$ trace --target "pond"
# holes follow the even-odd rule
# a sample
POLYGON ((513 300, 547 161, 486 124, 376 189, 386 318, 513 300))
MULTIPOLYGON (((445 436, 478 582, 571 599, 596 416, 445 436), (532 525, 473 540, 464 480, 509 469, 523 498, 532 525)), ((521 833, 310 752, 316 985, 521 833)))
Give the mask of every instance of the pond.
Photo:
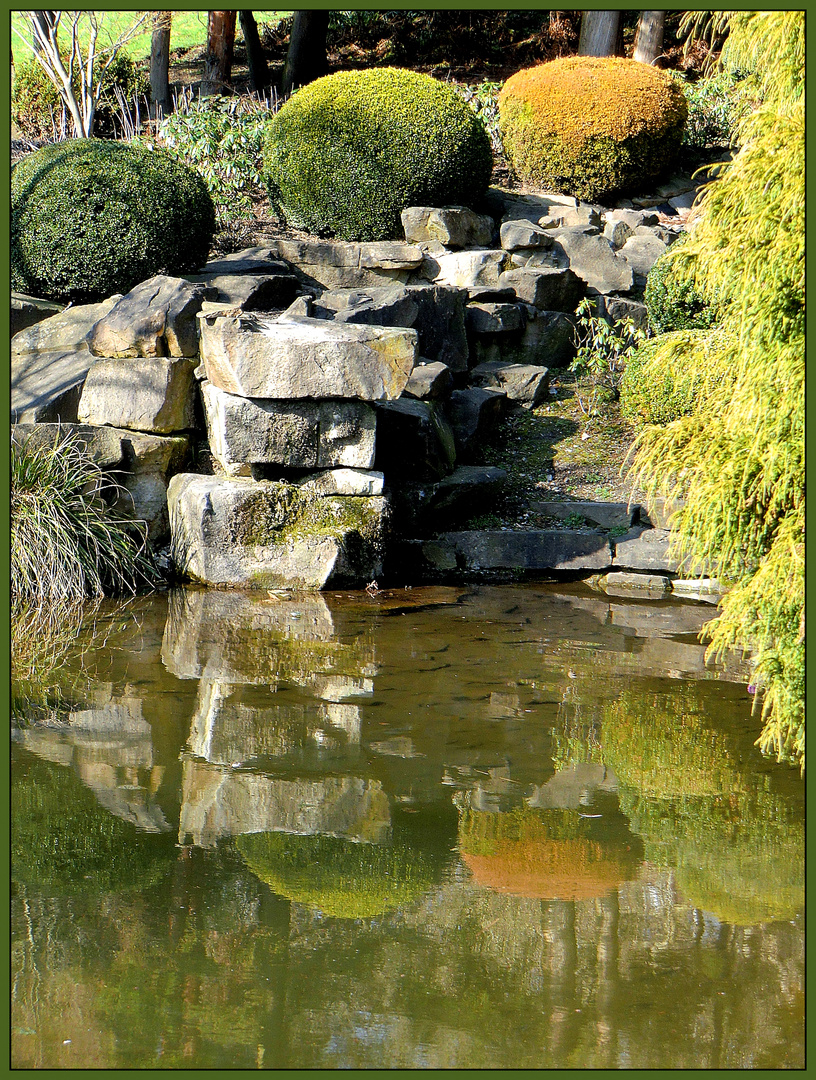
POLYGON ((804 1064, 804 791, 799 772, 763 758, 753 745, 760 728, 739 662, 708 668, 696 634, 715 609, 702 603, 612 600, 580 585, 529 583, 300 596, 183 590, 100 608, 62 665, 66 704, 49 719, 12 726, 13 966, 12 1065, 20 1068, 802 1068, 804 1064))

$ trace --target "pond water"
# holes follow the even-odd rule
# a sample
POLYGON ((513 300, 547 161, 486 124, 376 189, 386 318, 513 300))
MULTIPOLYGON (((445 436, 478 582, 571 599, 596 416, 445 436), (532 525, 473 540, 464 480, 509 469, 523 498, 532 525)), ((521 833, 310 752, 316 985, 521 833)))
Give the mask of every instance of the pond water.
POLYGON ((537 584, 294 597, 185 590, 103 609, 62 667, 70 687, 67 717, 12 728, 13 965, 12 1064, 18 1068, 801 1068, 804 1064, 804 792, 798 772, 764 759, 753 745, 759 729, 740 665, 707 669, 696 634, 714 610, 705 604, 611 600, 581 586, 537 584))

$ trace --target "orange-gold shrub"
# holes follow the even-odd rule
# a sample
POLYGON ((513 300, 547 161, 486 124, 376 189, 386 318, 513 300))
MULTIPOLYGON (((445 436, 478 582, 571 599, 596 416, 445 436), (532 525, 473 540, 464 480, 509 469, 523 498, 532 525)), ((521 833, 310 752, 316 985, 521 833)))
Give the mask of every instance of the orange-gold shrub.
POLYGON ((520 810, 499 814, 465 810, 460 817, 459 842, 462 860, 471 871, 475 881, 498 892, 527 898, 575 900, 600 898, 636 875, 639 863, 638 853, 623 843, 592 838, 587 824, 572 811, 546 811, 520 810))
POLYGON ((528 183, 593 201, 641 188, 671 167, 678 151, 688 111, 683 90, 669 74, 632 60, 620 58, 567 57, 517 72, 505 83, 499 98, 500 131, 507 157, 518 176, 528 183))

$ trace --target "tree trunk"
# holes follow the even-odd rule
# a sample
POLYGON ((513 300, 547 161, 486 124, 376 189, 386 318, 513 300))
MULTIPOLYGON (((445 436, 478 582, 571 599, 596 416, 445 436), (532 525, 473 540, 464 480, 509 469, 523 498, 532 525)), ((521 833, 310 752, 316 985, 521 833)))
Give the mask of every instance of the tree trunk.
POLYGON ((591 10, 582 12, 579 41, 578 54, 583 56, 604 57, 616 55, 619 49, 620 11, 601 11, 591 10))
POLYGON ((649 11, 643 10, 640 14, 637 31, 633 59, 641 63, 652 64, 662 51, 666 11, 662 10, 649 11))
POLYGON ((251 85, 253 90, 260 93, 270 84, 270 75, 268 65, 261 44, 256 21, 252 11, 241 9, 239 13, 240 24, 246 46, 251 85))
POLYGON ((169 83, 169 60, 172 11, 156 12, 151 41, 150 75, 151 113, 156 120, 160 108, 162 115, 170 114, 172 107, 169 83))
POLYGON ((230 82, 234 46, 236 19, 236 10, 231 11, 209 11, 208 16, 208 28, 207 49, 201 86, 201 96, 223 93, 230 82))
POLYGON ((304 10, 295 12, 283 80, 282 93, 286 96, 299 86, 304 85, 325 74, 327 70, 326 43, 329 15, 329 10, 304 10))

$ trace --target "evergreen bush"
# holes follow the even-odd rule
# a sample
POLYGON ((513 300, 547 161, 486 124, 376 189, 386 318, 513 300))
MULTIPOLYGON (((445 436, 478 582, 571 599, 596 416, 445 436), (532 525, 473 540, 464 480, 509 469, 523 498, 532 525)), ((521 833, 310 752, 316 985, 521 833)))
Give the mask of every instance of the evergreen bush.
POLYGON ((391 239, 402 236, 400 212, 410 205, 473 205, 487 189, 492 167, 490 140, 483 125, 452 88, 424 74, 395 68, 340 72, 317 80, 296 92, 270 122, 264 148, 264 161, 272 204, 293 224, 317 234, 364 241, 391 239))
POLYGON ((717 304, 700 290, 695 283, 676 273, 677 263, 674 257, 687 241, 689 234, 684 232, 667 252, 657 259, 647 277, 644 299, 647 309, 650 328, 656 334, 689 329, 705 329, 711 327, 717 322, 720 315, 717 304))
POLYGON ((517 72, 505 84, 499 98, 500 126, 505 152, 514 170, 523 181, 594 202, 644 186, 674 164, 688 111, 680 85, 666 73, 629 59, 582 57, 563 58, 517 72))
POLYGON ((129 291, 133 286, 159 272, 177 275, 195 271, 205 263, 215 226, 213 202, 200 175, 165 152, 96 139, 76 139, 47 146, 20 160, 12 169, 10 259, 12 288, 47 299, 86 302, 129 291))

